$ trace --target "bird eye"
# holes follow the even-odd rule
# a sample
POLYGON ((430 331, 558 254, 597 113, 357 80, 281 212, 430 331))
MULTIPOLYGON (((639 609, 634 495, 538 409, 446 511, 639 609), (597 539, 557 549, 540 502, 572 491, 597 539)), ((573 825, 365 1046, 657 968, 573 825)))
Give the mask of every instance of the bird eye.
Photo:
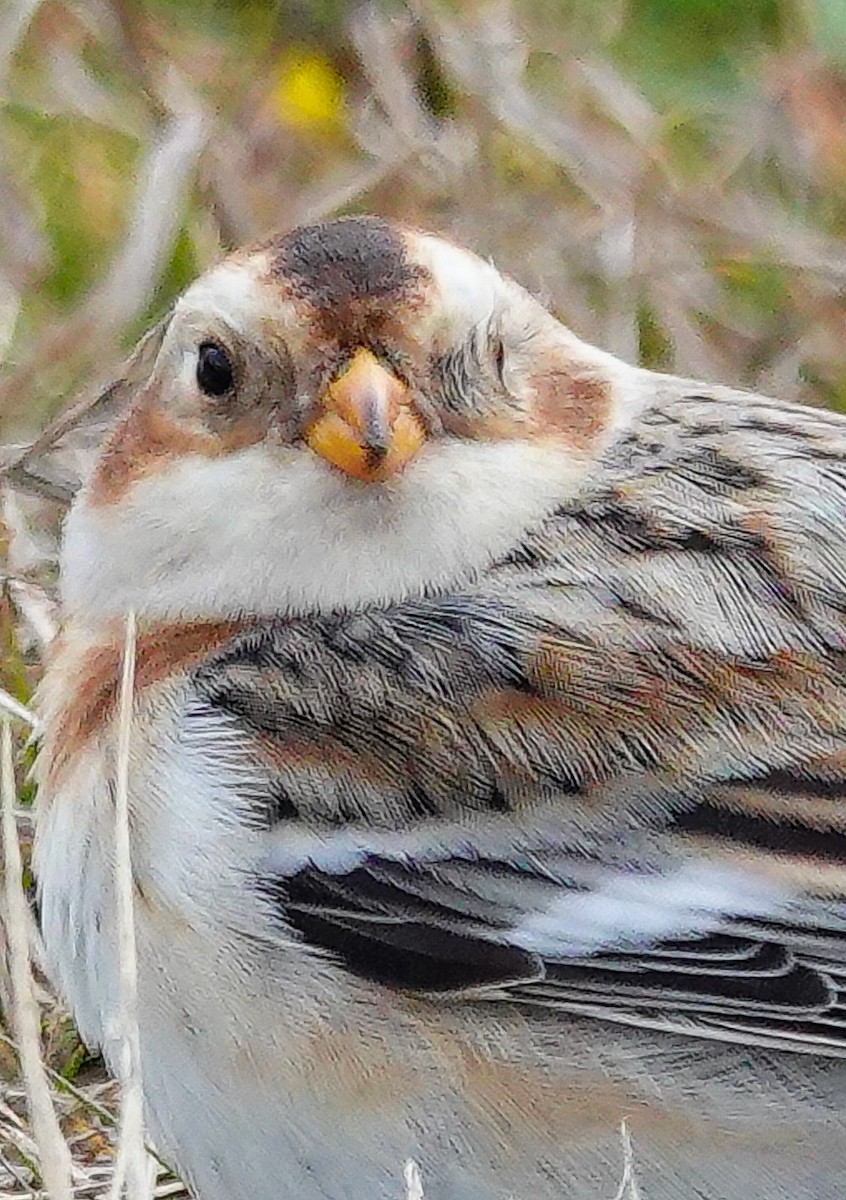
POLYGON ((216 343, 208 342, 199 345, 196 376, 199 387, 208 396, 219 397, 231 390, 234 380, 232 363, 225 349, 216 343))

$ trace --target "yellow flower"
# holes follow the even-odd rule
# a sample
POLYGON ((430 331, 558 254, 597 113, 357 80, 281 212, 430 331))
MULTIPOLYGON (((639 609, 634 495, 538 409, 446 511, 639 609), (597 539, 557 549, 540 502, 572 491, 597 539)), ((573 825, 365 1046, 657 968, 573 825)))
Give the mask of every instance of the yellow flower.
POLYGON ((271 93, 272 102, 279 120, 286 124, 301 128, 338 127, 343 120, 343 80, 325 56, 306 50, 292 50, 283 57, 277 69, 277 77, 271 93))

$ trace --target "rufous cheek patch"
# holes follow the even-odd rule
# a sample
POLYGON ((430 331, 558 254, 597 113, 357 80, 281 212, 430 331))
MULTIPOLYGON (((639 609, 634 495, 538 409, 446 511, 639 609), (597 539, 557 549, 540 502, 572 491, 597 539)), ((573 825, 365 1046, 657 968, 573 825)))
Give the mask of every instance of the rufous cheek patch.
POLYGON ((598 373, 596 369, 576 361, 559 351, 550 351, 543 356, 541 367, 532 378, 534 394, 534 413, 538 432, 562 435, 578 449, 588 449, 608 427, 612 418, 613 398, 611 380, 598 373))
POLYGON ((171 417, 157 404, 142 402, 132 409, 105 444, 88 486, 87 500, 93 507, 105 507, 118 503, 136 482, 155 476, 170 465, 191 455, 215 459, 258 443, 267 434, 267 424, 248 412, 233 420, 222 430, 209 431, 188 428, 171 417))
POLYGON ((611 422, 613 399, 611 382, 584 365, 565 358, 544 354, 534 371, 528 373, 525 388, 519 398, 497 394, 478 412, 446 413, 444 425, 453 435, 482 441, 535 440, 548 438, 565 442, 576 450, 590 450, 611 422))

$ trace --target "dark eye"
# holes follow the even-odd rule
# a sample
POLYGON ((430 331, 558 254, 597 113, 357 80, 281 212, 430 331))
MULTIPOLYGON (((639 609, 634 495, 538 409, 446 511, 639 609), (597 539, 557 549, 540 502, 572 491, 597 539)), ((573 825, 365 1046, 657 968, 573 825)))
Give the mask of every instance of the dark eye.
POLYGON ((208 342, 199 345, 196 373, 197 381, 200 388, 206 395, 218 397, 231 390, 233 383, 233 369, 231 361, 225 349, 216 343, 208 342))

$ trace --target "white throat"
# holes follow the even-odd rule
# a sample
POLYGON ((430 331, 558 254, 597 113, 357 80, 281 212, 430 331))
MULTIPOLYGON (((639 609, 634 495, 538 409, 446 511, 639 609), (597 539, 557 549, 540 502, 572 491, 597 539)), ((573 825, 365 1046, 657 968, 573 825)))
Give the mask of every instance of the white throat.
POLYGON ((217 459, 192 456, 134 485, 117 505, 95 506, 82 494, 67 517, 62 564, 62 594, 67 615, 83 619, 123 615, 130 608, 150 620, 223 619, 247 614, 266 615, 328 611, 389 602, 446 589, 476 576, 516 543, 524 531, 575 492, 588 464, 561 448, 536 442, 462 442, 427 447, 399 478, 384 486, 353 483, 301 448, 284 452, 263 444, 217 459))

